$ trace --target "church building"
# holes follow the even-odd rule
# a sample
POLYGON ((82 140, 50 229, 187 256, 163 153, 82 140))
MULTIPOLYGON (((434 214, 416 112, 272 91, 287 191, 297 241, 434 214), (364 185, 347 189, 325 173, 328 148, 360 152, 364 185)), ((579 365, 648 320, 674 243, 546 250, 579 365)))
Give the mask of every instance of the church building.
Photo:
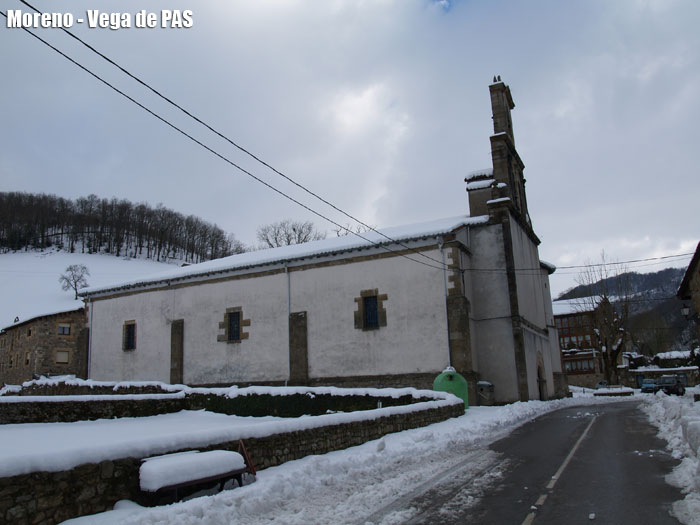
POLYGON ((511 111, 514 107, 510 90, 498 77, 490 87, 494 134, 490 137, 493 167, 470 174, 466 179, 470 214, 360 234, 364 239, 353 235, 241 254, 172 270, 153 277, 84 290, 90 329, 89 377, 98 380, 155 380, 192 385, 271 384, 361 386, 411 386, 431 389, 434 378, 449 365, 464 376, 470 384, 470 404, 478 404, 475 386, 479 380, 492 383, 495 403, 562 397, 566 391, 548 281, 555 268, 539 259, 537 238, 528 213, 523 164, 515 148, 511 111))

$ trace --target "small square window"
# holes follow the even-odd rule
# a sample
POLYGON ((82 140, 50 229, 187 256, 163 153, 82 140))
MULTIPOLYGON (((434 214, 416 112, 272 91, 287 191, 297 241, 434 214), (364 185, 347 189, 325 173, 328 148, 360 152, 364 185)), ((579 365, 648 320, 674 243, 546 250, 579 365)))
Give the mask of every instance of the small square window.
POLYGON ((56 356, 55 360, 57 364, 68 364, 69 362, 69 351, 63 350, 59 350, 57 351, 56 352, 56 356))
POLYGON ((245 329, 251 326, 251 319, 246 319, 240 306, 226 308, 223 318, 218 324, 218 329, 224 332, 217 335, 217 341, 227 343, 241 343, 245 340, 249 339, 249 332, 245 329))
POLYGON ((136 325, 135 321, 126 321, 123 327, 123 351, 136 350, 136 325))
POLYGON ((66 323, 59 323, 58 326, 58 335, 70 335, 70 324, 66 323))
POLYGON ((380 294, 378 289, 368 289, 360 291, 360 297, 355 297, 354 300, 357 304, 357 308, 354 313, 354 325, 356 329, 365 330, 377 330, 383 327, 387 326, 387 314, 385 304, 389 296, 385 293, 380 294))

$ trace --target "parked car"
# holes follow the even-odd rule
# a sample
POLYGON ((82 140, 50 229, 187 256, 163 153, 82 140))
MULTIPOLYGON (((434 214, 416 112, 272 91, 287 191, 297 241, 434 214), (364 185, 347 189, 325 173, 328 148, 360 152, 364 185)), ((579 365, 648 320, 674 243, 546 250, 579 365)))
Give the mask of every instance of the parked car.
POLYGON ((656 381, 656 391, 661 390, 668 395, 674 394, 677 395, 684 395, 685 389, 679 377, 675 375, 665 375, 660 377, 656 381))
POLYGON ((655 379, 651 378, 646 378, 642 380, 641 388, 641 392, 644 393, 654 393, 657 391, 656 387, 656 383, 655 379))

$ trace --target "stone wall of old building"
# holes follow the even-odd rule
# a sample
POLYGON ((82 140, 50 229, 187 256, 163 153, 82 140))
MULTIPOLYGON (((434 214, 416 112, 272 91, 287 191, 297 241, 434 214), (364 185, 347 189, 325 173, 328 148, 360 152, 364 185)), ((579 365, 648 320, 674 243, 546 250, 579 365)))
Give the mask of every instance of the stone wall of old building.
POLYGON ((696 317, 696 325, 698 338, 700 341, 700 264, 698 264, 695 273, 691 279, 689 286, 693 309, 695 313, 696 317))
POLYGON ((0 384, 20 384, 39 375, 57 375, 70 374, 85 378, 87 371, 87 331, 84 311, 82 308, 74 311, 40 317, 6 328, 0 338, 0 384))

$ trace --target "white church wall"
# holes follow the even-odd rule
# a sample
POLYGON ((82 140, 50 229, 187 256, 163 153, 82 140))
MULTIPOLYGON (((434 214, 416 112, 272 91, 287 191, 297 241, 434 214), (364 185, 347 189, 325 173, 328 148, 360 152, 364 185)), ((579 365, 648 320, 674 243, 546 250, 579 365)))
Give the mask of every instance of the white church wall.
MULTIPOLYGON (((432 372, 439 372, 447 366, 448 354, 443 271, 400 257, 391 257, 341 265, 291 272, 292 311, 307 311, 308 355, 310 378, 432 372), (387 324, 379 329, 364 331, 355 327, 354 314, 358 306, 354 299, 363 291, 372 289, 388 296, 383 305, 386 311, 387 324)), ((441 252, 433 250, 423 253, 439 261, 441 252)), ((410 258, 431 263, 413 253, 410 258)))
POLYGON ((517 221, 511 216, 510 227, 513 243, 514 265, 516 269, 516 277, 518 296, 518 304, 521 315, 528 321, 540 328, 546 327, 547 321, 545 313, 545 301, 544 294, 546 281, 543 281, 537 245, 531 239, 517 221))
MULTIPOLYGON (((475 275, 472 269, 472 256, 464 252, 460 251, 460 257, 459 266, 463 271, 461 276, 463 285, 462 287, 463 295, 468 299, 470 304, 469 323, 470 344, 472 351, 472 370, 479 373, 479 356, 476 350, 476 332, 477 328, 474 319, 474 311, 475 307, 474 300, 474 287, 475 275)), ((468 238, 458 236, 458 239, 465 241, 465 245, 471 244, 471 232, 470 230, 468 238)))
POLYGON ((540 395, 538 381, 538 356, 541 356, 542 360, 544 377, 546 384, 547 399, 551 398, 554 394, 554 381, 552 371, 552 357, 549 348, 549 338, 541 335, 525 328, 524 333, 526 364, 528 384, 528 395, 529 399, 540 399, 540 395))
POLYGON ((108 301, 93 301, 89 303, 89 315, 91 335, 89 369, 89 378, 99 380, 169 380, 170 347, 161 344, 163 319, 160 305, 165 292, 154 292, 142 300, 134 300, 132 296, 119 297, 108 301), (124 351, 122 347, 124 322, 138 320, 136 327, 136 336, 137 350, 124 351))
POLYGON ((474 351, 478 356, 480 379, 493 382, 495 399, 500 402, 514 401, 518 399, 517 383, 511 315, 502 230, 500 224, 474 228, 471 233, 472 264, 472 284, 473 296, 470 300, 472 305, 472 339, 474 351), (478 271, 481 269, 503 269, 503 271, 478 271))
POLYGON ((91 377, 100 380, 153 380, 170 381, 170 341, 171 321, 178 319, 184 319, 184 343, 183 380, 190 384, 261 380, 285 380, 288 376, 288 339, 286 282, 283 274, 253 278, 202 284, 166 290, 132 294, 92 303, 91 377), (241 328, 249 334, 249 338, 236 343, 219 342, 216 337, 223 333, 218 324, 224 321, 226 308, 242 307, 242 319, 251 319, 251 326, 241 328), (122 351, 122 333, 124 321, 136 321, 136 350, 122 351))
MULTIPOLYGON (((171 322, 184 319, 183 381, 190 384, 266 381, 283 381, 289 378, 289 351, 287 274, 278 273, 259 277, 199 284, 164 290, 129 294, 92 303, 92 352, 90 377, 101 380, 170 380, 171 322), (242 307, 242 319, 250 319, 250 325, 242 328, 250 337, 235 343, 217 341, 227 308, 242 307), (136 321, 137 342, 135 350, 122 351, 123 327, 126 321, 136 321)), ((440 372, 449 362, 443 272, 398 256, 301 270, 290 268, 291 312, 306 311, 309 376, 313 378, 432 372, 440 372), (387 325, 374 330, 355 329, 354 315, 361 290, 375 289, 388 297, 383 303, 387 316, 387 325)), ((425 254, 440 261, 440 251, 434 250, 425 254)), ((413 259, 426 260, 412 254, 413 259)))
POLYGON ((515 219, 511 217, 511 232, 513 240, 514 260, 520 313, 523 318, 542 330, 546 329, 550 332, 546 335, 529 330, 524 331, 529 394, 531 399, 539 399, 539 390, 537 384, 537 353, 542 354, 548 396, 552 396, 554 392, 553 372, 562 371, 556 339, 556 333, 553 329, 553 319, 548 274, 541 269, 538 248, 515 219))

